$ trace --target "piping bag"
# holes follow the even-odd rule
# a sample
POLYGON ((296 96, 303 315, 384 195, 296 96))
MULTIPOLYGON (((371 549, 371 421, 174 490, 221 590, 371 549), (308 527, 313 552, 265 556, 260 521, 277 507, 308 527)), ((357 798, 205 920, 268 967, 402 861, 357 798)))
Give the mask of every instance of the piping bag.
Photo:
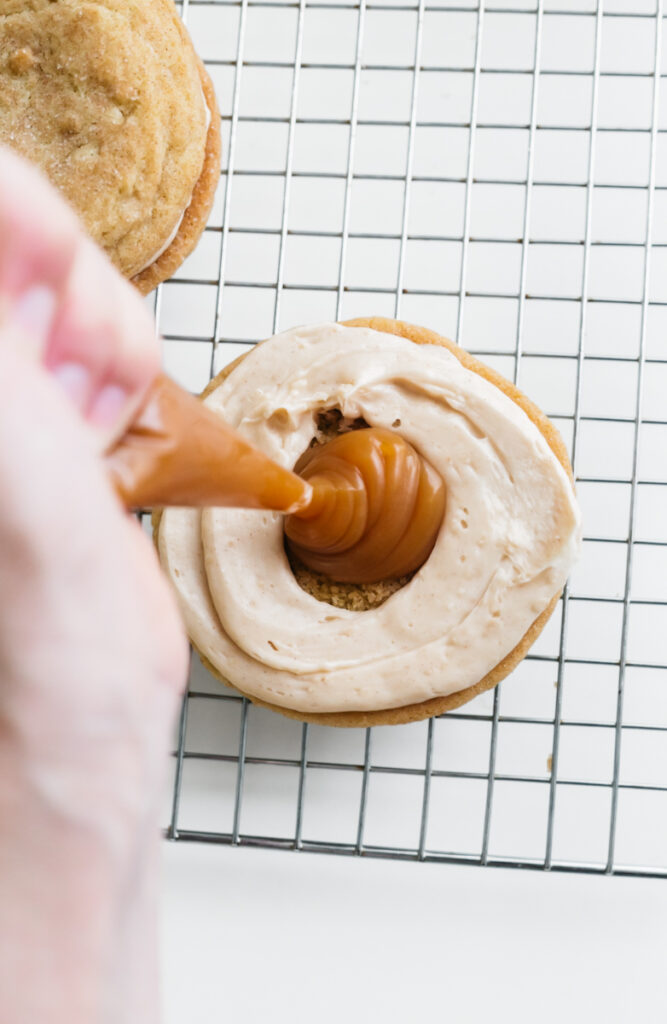
POLYGON ((127 508, 175 506, 201 507, 220 506, 270 510, 288 513, 304 508, 311 502, 311 486, 295 474, 280 466, 249 443, 218 416, 162 373, 154 381, 145 400, 125 434, 106 453, 105 460, 116 492, 127 508))
POLYGON ((407 574, 420 567, 431 552, 444 516, 446 492, 441 478, 407 441, 395 432, 375 427, 352 431, 308 450, 296 464, 295 472, 285 469, 249 443, 216 414, 166 376, 159 375, 125 434, 106 452, 105 461, 117 494, 128 508, 176 506, 199 507, 218 506, 277 511, 284 514, 287 545, 306 566, 340 582, 370 583, 407 574))

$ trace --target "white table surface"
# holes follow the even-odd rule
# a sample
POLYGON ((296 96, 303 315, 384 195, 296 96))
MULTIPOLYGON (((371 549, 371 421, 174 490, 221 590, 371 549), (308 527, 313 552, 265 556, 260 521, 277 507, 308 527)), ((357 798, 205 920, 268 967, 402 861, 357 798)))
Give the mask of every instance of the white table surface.
POLYGON ((490 1018, 515 1024, 598 1021, 615 1024, 664 1020, 667 1015, 667 989, 663 982, 667 941, 667 887, 660 881, 582 876, 443 865, 354 860, 338 857, 172 843, 163 845, 162 980, 165 1024, 211 1024, 218 1021, 261 1022, 380 1022, 447 1021, 457 1024, 475 1024, 490 1018))

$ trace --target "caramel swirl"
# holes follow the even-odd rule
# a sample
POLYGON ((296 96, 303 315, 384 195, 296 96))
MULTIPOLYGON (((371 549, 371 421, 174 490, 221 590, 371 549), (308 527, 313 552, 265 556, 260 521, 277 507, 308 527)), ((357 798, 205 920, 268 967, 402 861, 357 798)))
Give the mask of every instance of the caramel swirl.
POLYGON ((285 531, 290 549, 308 567, 340 582, 370 583, 411 573, 423 564, 432 550, 444 516, 445 490, 442 479, 414 448, 399 435, 386 429, 368 428, 343 434, 323 445, 312 448, 296 463, 295 471, 312 486, 312 497, 309 506, 285 518, 285 531))

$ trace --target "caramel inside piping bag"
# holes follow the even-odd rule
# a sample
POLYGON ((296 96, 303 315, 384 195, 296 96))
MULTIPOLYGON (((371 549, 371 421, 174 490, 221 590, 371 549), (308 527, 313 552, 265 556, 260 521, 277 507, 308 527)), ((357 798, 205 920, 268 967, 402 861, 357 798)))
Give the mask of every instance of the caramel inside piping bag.
POLYGON ((308 505, 311 499, 311 487, 295 474, 281 467, 253 446, 199 401, 163 374, 153 384, 143 405, 126 433, 105 457, 114 486, 123 503, 129 508, 176 506, 200 507, 213 506, 235 507, 293 512, 308 505))
POLYGON ((368 428, 346 433, 307 451, 290 473, 251 445, 221 419, 164 375, 158 377, 128 431, 105 457, 116 492, 127 507, 178 506, 220 506, 270 510, 286 513, 285 530, 288 545, 306 566, 341 582, 368 583, 408 574, 421 566, 432 550, 444 516, 446 491, 439 475, 400 435, 386 429, 368 428))

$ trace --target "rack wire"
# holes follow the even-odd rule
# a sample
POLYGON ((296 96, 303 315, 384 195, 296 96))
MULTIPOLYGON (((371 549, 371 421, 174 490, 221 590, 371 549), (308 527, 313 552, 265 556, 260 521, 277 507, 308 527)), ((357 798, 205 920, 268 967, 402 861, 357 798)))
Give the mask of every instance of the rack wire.
POLYGON ((181 12, 219 89, 224 137, 224 168, 216 207, 199 249, 154 300, 169 369, 194 391, 249 344, 296 323, 378 313, 420 322, 450 336, 521 384, 557 423, 569 446, 584 512, 584 555, 549 626, 521 666, 496 690, 437 720, 389 729, 335 730, 296 724, 254 706, 217 683, 195 659, 179 723, 167 828, 169 838, 391 858, 615 874, 667 876, 667 352, 664 342, 667 313, 667 117, 659 111, 663 87, 663 0, 478 3, 271 2, 267 0, 182 0, 181 12))

